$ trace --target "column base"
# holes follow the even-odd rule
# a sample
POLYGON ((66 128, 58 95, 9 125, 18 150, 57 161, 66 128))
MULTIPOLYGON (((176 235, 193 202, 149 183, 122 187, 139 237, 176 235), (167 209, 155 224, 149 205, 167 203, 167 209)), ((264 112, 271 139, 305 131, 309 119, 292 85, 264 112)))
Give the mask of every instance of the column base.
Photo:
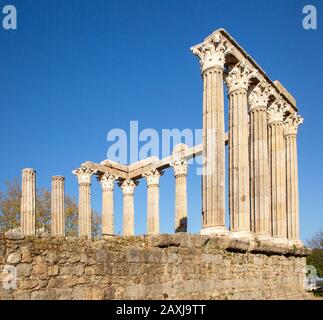
POLYGON ((230 237, 232 238, 236 238, 243 239, 253 240, 255 236, 251 231, 231 231, 230 237))
POLYGON ((103 239, 110 239, 116 237, 116 235, 114 234, 103 233, 102 236, 103 239))
POLYGON ((200 232, 201 235, 229 235, 230 233, 231 232, 224 227, 222 226, 216 226, 214 227, 206 227, 201 229, 200 232))
POLYGON ((268 234, 256 234, 255 236, 255 240, 264 241, 269 242, 273 240, 273 237, 268 234))
POLYGON ((300 247, 304 247, 304 245, 302 241, 300 240, 289 240, 289 245, 291 246, 300 247))
POLYGON ((287 238, 277 237, 273 237, 272 240, 275 244, 283 245, 287 245, 288 247, 289 243, 289 240, 287 238))

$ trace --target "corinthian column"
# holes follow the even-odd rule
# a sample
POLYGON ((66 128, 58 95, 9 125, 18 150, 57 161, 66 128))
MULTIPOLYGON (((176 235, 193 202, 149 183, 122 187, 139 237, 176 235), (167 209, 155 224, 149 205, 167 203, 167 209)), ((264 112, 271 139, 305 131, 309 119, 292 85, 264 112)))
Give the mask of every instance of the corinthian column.
POLYGON ((53 176, 52 179, 51 203, 51 232, 52 236, 65 236, 65 207, 64 184, 65 178, 62 176, 53 176))
POLYGON ((26 236, 35 235, 35 224, 36 202, 36 171, 33 169, 27 168, 22 170, 22 186, 21 209, 21 233, 26 236))
POLYGON ((252 91, 249 96, 250 128, 250 173, 251 211, 251 230, 257 234, 260 237, 266 238, 270 236, 270 202, 269 179, 268 152, 267 123, 267 107, 269 95, 273 93, 273 89, 265 82, 260 82, 252 91))
POLYGON ((225 152, 224 105, 223 80, 223 71, 225 59, 225 55, 231 51, 231 48, 227 46, 227 41, 222 39, 220 34, 216 33, 206 39, 203 43, 191 48, 194 54, 198 56, 200 60, 203 83, 203 162, 202 193, 202 210, 203 222, 201 234, 219 234, 226 233, 225 224, 225 152))
POLYGON ((114 181, 119 177, 106 173, 98 178, 102 188, 102 235, 114 235, 114 181))
POLYGON ((256 71, 252 71, 243 60, 230 70, 226 78, 226 82, 228 87, 229 109, 229 198, 230 220, 230 229, 235 232, 235 236, 251 236, 250 209, 250 193, 249 170, 249 132, 248 115, 247 92, 251 78, 256 75, 256 71))
POLYGON ((271 197, 271 215, 272 219, 271 224, 272 232, 272 236, 275 237, 277 242, 286 243, 287 235, 287 222, 286 199, 286 159, 284 135, 284 130, 283 117, 287 106, 282 99, 277 99, 268 109, 268 136, 269 158, 270 181, 271 197))
POLYGON ((123 194, 123 235, 127 236, 134 235, 134 193, 137 183, 130 179, 127 179, 120 184, 123 194))
POLYGON ((82 167, 73 171, 73 174, 77 176, 78 180, 79 188, 79 237, 84 237, 91 238, 91 195, 90 191, 91 181, 91 176, 98 171, 86 167, 82 167))
POLYGON ((299 238, 299 204, 298 181, 298 172, 297 149, 297 136, 298 126, 303 123, 303 118, 296 114, 293 114, 287 118, 284 123, 285 127, 284 136, 285 136, 286 156, 287 185, 287 230, 288 238, 292 244, 302 244, 299 238))
POLYGON ((169 164, 174 168, 175 180, 175 232, 187 232, 187 179, 188 165, 186 159, 182 159, 178 160, 175 160, 169 164))
POLYGON ((155 169, 142 175, 147 179, 147 234, 159 234, 159 186, 160 172, 155 169))

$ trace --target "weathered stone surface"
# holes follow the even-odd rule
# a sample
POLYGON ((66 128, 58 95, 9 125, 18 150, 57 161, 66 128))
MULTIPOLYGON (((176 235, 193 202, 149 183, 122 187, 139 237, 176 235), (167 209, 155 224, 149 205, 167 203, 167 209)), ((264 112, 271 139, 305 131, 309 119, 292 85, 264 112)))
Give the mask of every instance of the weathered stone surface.
POLYGON ((50 238, 28 237, 22 240, 10 240, 0 235, 0 249, 4 257, 0 262, 0 270, 10 260, 17 268, 17 290, 0 290, 0 299, 154 299, 269 299, 300 298, 304 297, 303 281, 305 276, 305 257, 310 251, 301 247, 297 248, 264 241, 249 241, 223 236, 192 235, 183 233, 172 235, 125 237, 110 237, 105 240, 95 241, 73 238, 50 238))
POLYGON ((17 275, 18 277, 21 276, 27 277, 30 276, 31 272, 31 265, 26 263, 22 263, 17 266, 17 275))
POLYGON ((19 252, 16 252, 12 253, 8 256, 7 261, 8 264, 16 264, 20 262, 21 260, 21 253, 19 252))

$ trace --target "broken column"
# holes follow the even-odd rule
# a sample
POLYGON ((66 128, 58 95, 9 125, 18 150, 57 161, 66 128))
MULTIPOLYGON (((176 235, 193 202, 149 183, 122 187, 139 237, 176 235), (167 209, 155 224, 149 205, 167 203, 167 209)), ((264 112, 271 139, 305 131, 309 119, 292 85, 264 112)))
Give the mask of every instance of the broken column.
POLYGON ((26 236, 35 235, 35 226, 36 204, 36 171, 30 168, 22 169, 22 186, 21 209, 21 233, 26 236))
POLYGON ((62 176, 52 176, 51 203, 51 236, 65 236, 65 199, 64 186, 65 178, 62 176))

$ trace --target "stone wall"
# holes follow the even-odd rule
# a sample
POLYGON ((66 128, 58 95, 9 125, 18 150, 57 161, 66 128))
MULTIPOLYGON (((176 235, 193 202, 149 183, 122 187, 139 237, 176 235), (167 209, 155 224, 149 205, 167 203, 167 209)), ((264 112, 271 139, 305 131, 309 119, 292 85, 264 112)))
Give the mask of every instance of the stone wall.
POLYGON ((6 265, 16 266, 17 275, 17 289, 5 290, 0 281, 0 299, 207 299, 270 299, 303 298, 305 293, 303 287, 307 250, 303 248, 299 249, 258 242, 237 240, 226 237, 213 237, 180 233, 172 235, 126 237, 112 237, 100 240, 87 240, 75 238, 22 237, 14 234, 0 234, 0 271, 6 265))

